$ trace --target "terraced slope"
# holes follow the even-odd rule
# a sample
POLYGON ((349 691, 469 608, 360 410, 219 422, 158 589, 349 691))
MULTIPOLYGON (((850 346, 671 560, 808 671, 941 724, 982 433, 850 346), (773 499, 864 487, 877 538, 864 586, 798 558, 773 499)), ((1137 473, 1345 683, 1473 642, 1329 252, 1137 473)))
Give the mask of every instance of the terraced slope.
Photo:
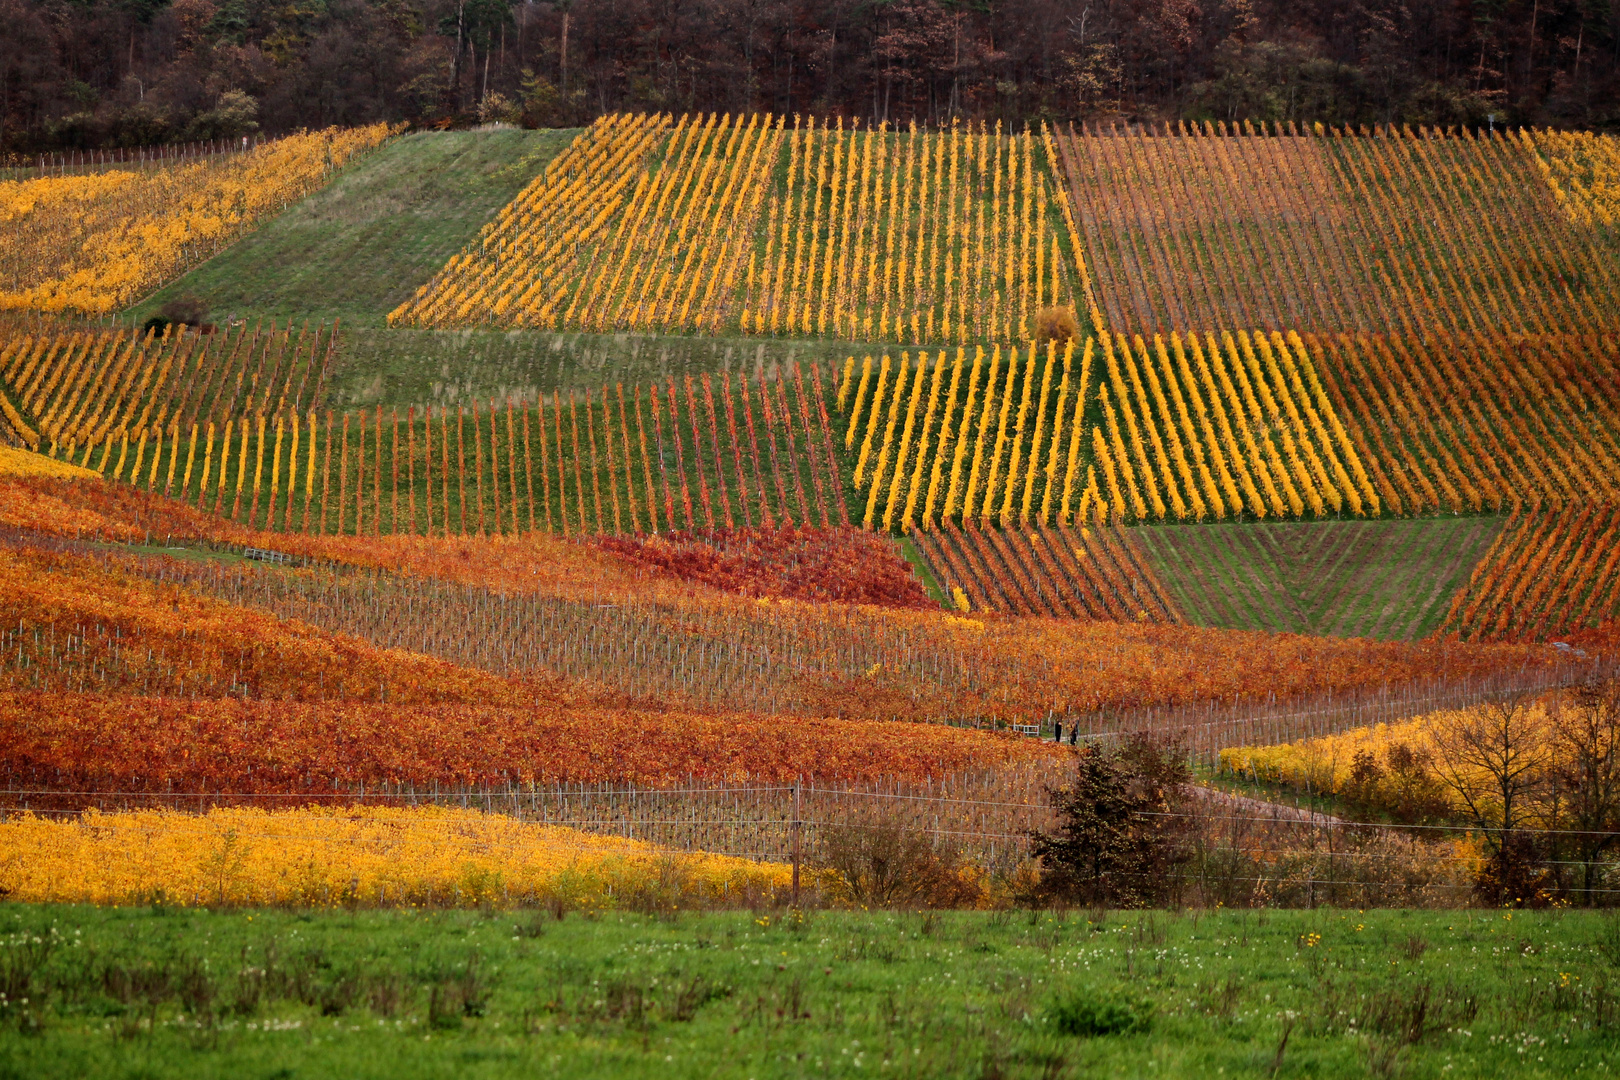
POLYGON ((404 300, 544 168, 574 135, 571 131, 500 131, 418 133, 397 138, 316 194, 300 202, 232 247, 135 306, 131 314, 143 319, 167 300, 190 292, 208 301, 217 320, 227 317, 328 320, 338 316, 348 326, 382 325, 387 312, 404 300))
POLYGON ((1129 530, 1190 622, 1207 626, 1391 639, 1416 639, 1434 632, 1444 617, 1451 599, 1500 530, 1502 519, 1494 517, 1454 517, 1433 519, 1148 527, 1129 530))

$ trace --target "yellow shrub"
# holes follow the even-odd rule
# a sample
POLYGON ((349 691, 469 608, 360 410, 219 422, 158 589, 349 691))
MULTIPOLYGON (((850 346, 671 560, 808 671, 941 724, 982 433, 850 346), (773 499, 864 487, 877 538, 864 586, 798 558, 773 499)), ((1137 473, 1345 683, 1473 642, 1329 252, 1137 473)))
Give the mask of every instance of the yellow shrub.
POLYGON ((1044 307, 1037 312, 1035 318, 1035 340, 1039 343, 1054 341, 1059 343, 1078 340, 1079 336, 1079 325, 1072 307, 1044 307))

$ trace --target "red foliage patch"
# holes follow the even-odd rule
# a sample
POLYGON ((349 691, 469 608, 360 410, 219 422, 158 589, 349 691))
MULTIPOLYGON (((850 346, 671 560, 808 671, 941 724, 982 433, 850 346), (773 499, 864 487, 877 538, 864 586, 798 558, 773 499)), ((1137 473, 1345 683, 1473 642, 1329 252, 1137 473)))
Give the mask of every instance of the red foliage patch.
MULTIPOLYGON (((330 792, 380 784, 501 785, 520 782, 631 780, 640 783, 673 783, 692 777, 783 782, 798 777, 841 780, 912 779, 1004 767, 1063 755, 1064 749, 1022 736, 903 722, 824 719, 812 723, 790 718, 750 715, 651 714, 538 699, 529 707, 271 701, 0 691, 0 780, 10 789, 55 789, 72 805, 71 792, 330 792)), ((0 806, 12 800, 0 791, 0 806)))
POLYGON ((849 528, 819 529, 785 527, 723 530, 699 534, 682 532, 602 537, 593 541, 599 548, 640 563, 664 575, 747 596, 855 603, 917 609, 938 608, 890 542, 879 535, 849 528))
POLYGON ((1620 657, 1620 619, 1609 619, 1594 627, 1589 626, 1549 638, 1549 641, 1558 641, 1588 651, 1594 651, 1606 657, 1620 657))

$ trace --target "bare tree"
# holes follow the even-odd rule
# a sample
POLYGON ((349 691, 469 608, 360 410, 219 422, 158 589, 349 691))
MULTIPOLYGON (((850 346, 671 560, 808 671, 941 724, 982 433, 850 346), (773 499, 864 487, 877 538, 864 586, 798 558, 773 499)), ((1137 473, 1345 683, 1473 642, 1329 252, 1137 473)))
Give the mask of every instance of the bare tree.
POLYGON ((1584 902, 1591 904, 1604 854, 1620 845, 1620 679, 1592 680, 1561 697, 1551 712, 1550 721, 1556 777, 1563 801, 1561 824, 1571 832, 1565 847, 1582 866, 1581 892, 1584 902))
POLYGON ((1537 812, 1536 796, 1548 778, 1550 747, 1546 710, 1534 703, 1529 694, 1516 695, 1451 714, 1437 724, 1433 737, 1436 752, 1435 771, 1442 783, 1457 796, 1467 817, 1482 833, 1490 855, 1478 881, 1481 895, 1494 902, 1524 903, 1532 900, 1540 885, 1535 876, 1536 853, 1529 837, 1521 832, 1537 812))

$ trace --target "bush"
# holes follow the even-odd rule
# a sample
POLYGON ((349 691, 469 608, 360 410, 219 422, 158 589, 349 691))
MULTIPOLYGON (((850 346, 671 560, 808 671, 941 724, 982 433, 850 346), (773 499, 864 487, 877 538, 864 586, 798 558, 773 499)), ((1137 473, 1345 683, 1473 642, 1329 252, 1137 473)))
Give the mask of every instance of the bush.
POLYGON ((677 579, 697 581, 739 595, 857 603, 929 610, 939 610, 888 538, 859 530, 799 528, 789 526, 778 528, 715 529, 700 534, 678 531, 655 535, 603 536, 592 541, 596 546, 677 579))
POLYGON ((1405 741, 1387 746, 1382 764, 1373 750, 1364 748, 1357 751, 1342 792, 1348 810, 1357 817, 1385 814, 1395 823, 1412 824, 1443 820, 1450 816, 1451 808, 1445 786, 1434 773, 1431 750, 1420 745, 1415 749, 1405 741))
POLYGON ((1087 1037, 1147 1032, 1151 1027, 1154 1010, 1153 1002, 1121 990, 1106 991, 1078 990, 1057 1002, 1051 1010, 1050 1019, 1061 1033, 1074 1036, 1087 1037))
POLYGON ((143 324, 143 330, 154 331, 160 334, 172 324, 201 328, 205 326, 208 313, 207 304, 196 295, 187 294, 178 298, 167 301, 159 308, 158 312, 143 324))
POLYGON ((1037 342, 1044 343, 1048 341, 1062 343, 1079 338, 1079 326, 1073 309, 1068 307, 1046 307, 1037 312, 1035 322, 1035 337, 1037 342))
POLYGON ((846 823, 826 827, 822 832, 816 861, 820 867, 832 872, 828 890, 835 901, 864 907, 935 908, 977 907, 984 893, 974 872, 951 845, 934 841, 928 834, 892 821, 873 820, 868 823, 846 823))

